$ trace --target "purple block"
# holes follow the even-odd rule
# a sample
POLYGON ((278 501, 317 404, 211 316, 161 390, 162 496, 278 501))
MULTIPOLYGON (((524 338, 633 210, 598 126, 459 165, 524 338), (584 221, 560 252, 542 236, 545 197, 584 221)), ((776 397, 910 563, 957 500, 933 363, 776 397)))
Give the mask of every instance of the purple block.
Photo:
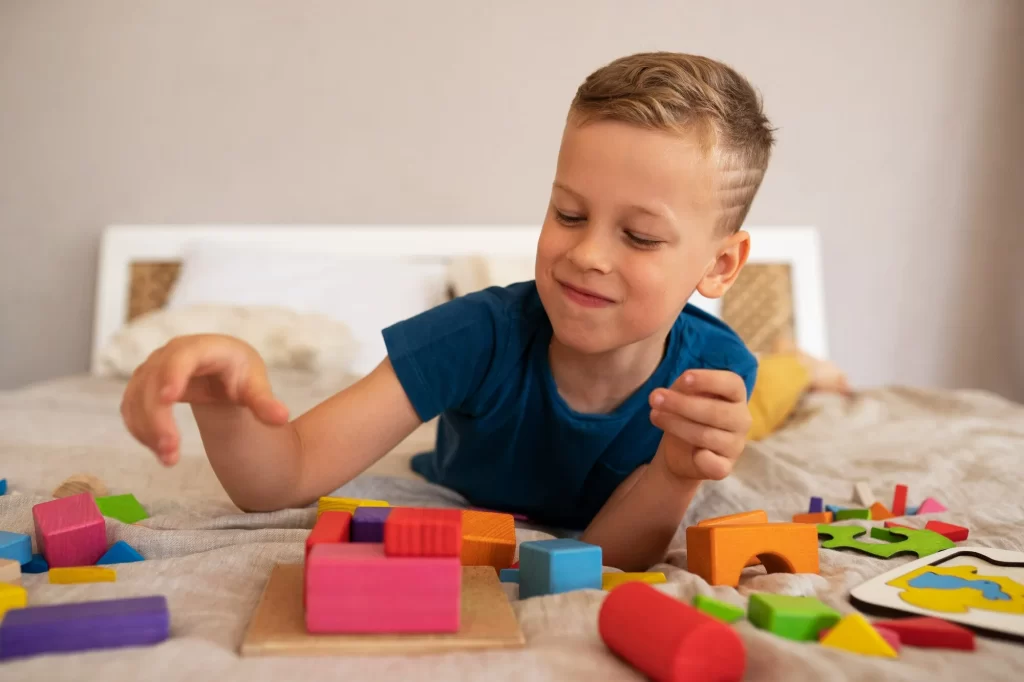
POLYGON ((391 507, 357 507, 354 513, 351 524, 350 542, 383 543, 385 523, 391 511, 391 507))
POLYGON ((810 502, 809 513, 819 513, 823 511, 823 501, 821 497, 811 497, 810 502))
POLYGON ((169 635, 170 622, 167 602, 164 596, 145 597, 38 606, 9 610, 0 623, 0 660, 45 653, 66 652, 155 644, 166 640, 169 635))

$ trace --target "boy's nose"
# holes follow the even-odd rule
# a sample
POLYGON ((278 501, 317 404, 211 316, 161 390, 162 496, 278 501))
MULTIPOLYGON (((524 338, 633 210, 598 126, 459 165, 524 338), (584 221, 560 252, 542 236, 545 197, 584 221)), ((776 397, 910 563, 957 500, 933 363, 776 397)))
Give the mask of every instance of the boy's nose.
POLYGON ((596 271, 605 274, 611 271, 611 250, 603 231, 589 226, 579 232, 580 236, 577 242, 567 253, 568 260, 581 271, 596 271))

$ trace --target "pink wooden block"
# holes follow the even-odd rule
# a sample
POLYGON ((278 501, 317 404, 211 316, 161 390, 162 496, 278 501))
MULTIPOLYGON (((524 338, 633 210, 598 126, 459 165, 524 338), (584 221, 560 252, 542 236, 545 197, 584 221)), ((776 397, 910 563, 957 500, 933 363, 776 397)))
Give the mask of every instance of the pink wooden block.
POLYGON ((917 511, 917 515, 921 515, 929 513, 939 513, 947 511, 947 508, 933 498, 929 497, 921 503, 917 511))
POLYGON ((306 569, 306 623, 308 631, 314 633, 424 633, 457 632, 460 624, 462 567, 459 557, 386 557, 382 544, 368 543, 316 544, 308 555, 306 569))
POLYGON ((107 551, 107 542, 105 522, 90 492, 38 504, 33 507, 33 516, 38 546, 50 567, 92 566, 107 551))

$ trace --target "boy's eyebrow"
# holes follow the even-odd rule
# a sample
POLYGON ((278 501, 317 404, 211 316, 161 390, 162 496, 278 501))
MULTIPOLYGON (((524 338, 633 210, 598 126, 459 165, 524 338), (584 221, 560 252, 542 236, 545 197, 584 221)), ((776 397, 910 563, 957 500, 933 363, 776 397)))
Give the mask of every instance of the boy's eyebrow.
MULTIPOLYGON (((671 213, 657 210, 640 205, 631 205, 626 208, 631 212, 640 212, 654 217, 671 220, 671 213)), ((575 198, 585 203, 586 199, 579 193, 573 190, 567 186, 559 182, 555 182, 553 186, 571 195, 575 198)))

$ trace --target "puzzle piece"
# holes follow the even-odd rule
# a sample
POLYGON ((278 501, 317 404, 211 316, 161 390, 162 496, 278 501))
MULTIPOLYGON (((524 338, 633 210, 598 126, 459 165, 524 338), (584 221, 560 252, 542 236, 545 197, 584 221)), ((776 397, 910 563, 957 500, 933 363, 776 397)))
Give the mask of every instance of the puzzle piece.
POLYGON ((803 523, 816 525, 821 524, 830 524, 833 520, 833 512, 817 512, 815 513, 795 514, 792 518, 792 523, 803 523))
POLYGON ((53 567, 49 572, 49 583, 54 584, 71 584, 105 582, 116 582, 116 570, 109 568, 94 566, 79 566, 77 567, 53 567))
POLYGON ((32 545, 30 536, 23 534, 4 531, 0 531, 0 559, 8 559, 18 562, 20 566, 27 563, 31 560, 32 554, 32 545))
POLYGON ((767 593, 754 593, 750 595, 748 606, 748 619, 757 627, 788 639, 799 641, 817 641, 820 632, 833 626, 841 619, 840 613, 814 597, 791 596, 767 593))
POLYGON ((22 586, 8 583, 0 583, 0 621, 2 621, 6 613, 11 610, 24 608, 27 604, 27 592, 22 586))
POLYGON ((630 582, 643 582, 649 584, 658 584, 666 582, 666 576, 661 572, 607 572, 602 574, 602 590, 609 591, 622 584, 630 582))
POLYGON ((844 509, 835 513, 834 517, 836 521, 850 520, 853 519, 870 520, 871 516, 871 511, 866 508, 858 508, 856 509, 844 509))
POLYGON ((733 623, 743 618, 745 614, 744 609, 733 604, 718 600, 706 595, 697 595, 694 599, 693 606, 699 610, 717 619, 726 623, 733 623))
POLYGON ((602 589, 602 547, 570 539, 547 540, 523 542, 520 546, 520 598, 525 599, 536 596, 555 594, 584 589, 602 589))
POLYGON ((139 562, 145 560, 141 554, 125 541, 118 541, 97 561, 97 565, 103 565, 129 563, 139 562))
MULTIPOLYGON (((956 546, 953 542, 943 536, 928 530, 918 530, 907 528, 892 528, 888 532, 895 536, 905 538, 900 541, 882 544, 859 541, 855 538, 866 533, 868 529, 858 526, 823 525, 817 526, 818 535, 830 538, 821 543, 821 548, 832 549, 852 549, 878 557, 888 559, 900 554, 910 553, 922 557, 956 546)), ((872 530, 885 532, 885 530, 876 528, 872 530)))
POLYGON ((888 631, 896 633, 899 637, 901 642, 909 646, 928 648, 940 648, 962 650, 975 650, 975 635, 971 630, 944 620, 928 617, 917 617, 875 622, 874 627, 881 633, 888 631))
POLYGON ((864 655, 897 658, 897 653, 860 613, 851 613, 844 617, 839 622, 821 641, 821 645, 864 655))
POLYGON ((985 611, 1024 615, 1024 585, 1006 576, 992 575, 979 575, 977 567, 968 565, 945 566, 939 565, 919 568, 888 582, 889 586, 901 589, 900 598, 906 603, 935 612, 963 614, 973 609, 985 611))
POLYGON ((104 516, 116 519, 127 524, 133 524, 150 517, 147 512, 132 493, 119 495, 94 498, 100 513, 104 516))
POLYGON ((961 542, 967 540, 969 535, 969 529, 964 527, 935 520, 931 520, 926 523, 925 528, 942 535, 954 542, 961 542))
POLYGON ((933 498, 929 497, 924 500, 919 506, 916 511, 916 515, 920 515, 932 513, 939 513, 947 511, 947 508, 939 502, 933 498))

